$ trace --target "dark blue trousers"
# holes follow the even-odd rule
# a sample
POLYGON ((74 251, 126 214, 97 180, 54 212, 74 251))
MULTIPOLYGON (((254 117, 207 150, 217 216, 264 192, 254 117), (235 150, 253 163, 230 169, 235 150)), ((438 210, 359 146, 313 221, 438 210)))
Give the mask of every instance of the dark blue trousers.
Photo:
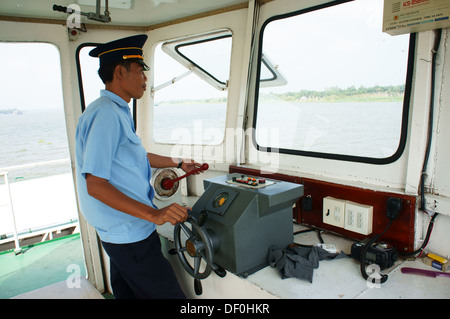
POLYGON ((101 242, 110 259, 111 284, 115 298, 138 299, 185 299, 185 296, 178 283, 171 265, 161 252, 161 245, 159 237, 155 230, 147 239, 138 242, 126 244, 116 244, 101 242))

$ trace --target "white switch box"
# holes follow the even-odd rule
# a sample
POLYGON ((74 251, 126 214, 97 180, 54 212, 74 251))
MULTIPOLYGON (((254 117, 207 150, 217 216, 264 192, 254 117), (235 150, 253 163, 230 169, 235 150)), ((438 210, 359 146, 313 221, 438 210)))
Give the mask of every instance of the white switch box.
POLYGON ((329 224, 338 227, 343 228, 345 221, 345 201, 328 196, 323 199, 323 223, 329 224))
POLYGON ((372 233, 373 219, 373 206, 365 205, 347 201, 345 207, 345 224, 344 229, 358 233, 368 235, 372 233))

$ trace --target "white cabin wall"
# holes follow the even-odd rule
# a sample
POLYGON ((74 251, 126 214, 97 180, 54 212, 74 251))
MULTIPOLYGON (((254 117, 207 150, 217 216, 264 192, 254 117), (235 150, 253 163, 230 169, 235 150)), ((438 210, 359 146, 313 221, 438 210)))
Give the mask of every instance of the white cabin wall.
MULTIPOLYGON (((397 162, 385 165, 376 165, 281 154, 276 158, 272 158, 258 151, 259 162, 250 162, 248 156, 254 143, 246 141, 247 155, 245 165, 272 171, 365 188, 415 195, 419 194, 419 183, 425 149, 429 107, 431 64, 431 52, 434 41, 434 31, 420 32, 417 36, 413 92, 406 148, 397 162)), ((444 29, 438 56, 433 137, 426 182, 428 210, 439 212, 428 247, 432 251, 445 256, 450 255, 448 242, 450 230, 450 172, 448 165, 450 158, 450 65, 450 52, 449 47, 450 29, 444 29)), ((87 33, 82 32, 76 41, 69 41, 65 25, 26 23, 0 21, 0 41, 46 42, 55 44, 60 51, 63 86, 64 106, 72 165, 74 169, 75 130, 81 111, 75 56, 76 47, 85 42, 104 42, 144 32, 119 30, 89 29, 87 33)), ((234 129, 239 126, 244 115, 246 87, 246 72, 249 49, 249 26, 252 16, 247 8, 159 28, 147 32, 149 39, 144 47, 146 60, 152 68, 154 47, 161 41, 217 29, 228 28, 233 32, 233 41, 226 127, 234 129)), ((148 89, 144 97, 138 101, 138 131, 148 151, 170 155, 172 145, 156 144, 152 138, 152 124, 153 100, 148 89)), ((90 277, 101 291, 102 264, 99 258, 101 250, 94 238, 95 234, 80 215, 83 243, 90 277)), ((268 17, 317 5, 318 0, 278 0, 263 4, 260 9, 259 27, 268 17)), ((227 154, 230 149, 225 149, 226 136, 223 145, 226 158, 200 156, 202 160, 211 164, 211 171, 226 172, 230 164, 240 163, 239 153, 227 154)), ((417 210, 416 217, 416 246, 420 246, 425 235, 430 219, 428 215, 417 210)), ((252 123, 254 95, 250 89, 247 114, 250 128, 252 123)), ((201 180, 209 177, 207 173, 192 178, 197 186, 194 193, 200 194, 203 186, 201 180)), ((154 75, 149 71, 149 89, 154 75)), ((331 2, 325 0, 318 3, 331 2)))
MULTIPOLYGON (((449 128, 450 120, 449 99, 450 95, 449 66, 450 53, 448 49, 448 37, 449 29, 443 29, 440 46, 437 55, 435 82, 434 110, 431 145, 428 164, 425 177, 425 207, 428 213, 424 213, 417 208, 416 212, 415 233, 415 245, 418 249, 422 244, 425 238, 432 214, 436 212, 440 214, 435 221, 429 243, 426 249, 444 256, 450 256, 450 248, 448 244, 450 229, 450 172, 447 167, 450 157, 448 146, 450 139, 450 132, 449 128)), ((417 41, 413 95, 411 106, 412 112, 408 129, 408 141, 409 147, 405 193, 416 194, 421 193, 420 182, 426 149, 428 125, 430 111, 432 66, 430 62, 432 58, 434 44, 437 38, 437 31, 418 32, 417 41)), ((416 204, 420 207, 420 196, 416 204)))
MULTIPOLYGON (((79 99, 75 61, 68 38, 67 29, 66 25, 34 23, 22 23, 16 22, 0 21, 0 41, 9 42, 39 42, 52 43, 58 48, 60 55, 62 85, 64 109, 66 121, 66 126, 71 163, 73 177, 75 183, 75 134, 78 118, 81 114, 81 108, 77 107, 79 104, 79 99)), ((86 268, 89 280, 101 293, 104 289, 104 283, 98 251, 98 246, 96 241, 89 240, 89 237, 95 236, 95 232, 86 222, 82 215, 79 213, 79 223, 81 231, 82 245, 86 261, 86 268)), ((26 87, 24 93, 26 95, 26 87)))
MULTIPOLYGON (((249 158, 250 152, 255 152, 252 141, 246 140, 246 157, 243 165, 273 172, 278 172, 358 187, 417 196, 420 191, 419 186, 426 144, 426 136, 430 103, 431 75, 431 67, 430 63, 435 36, 435 31, 417 33, 412 96, 408 125, 408 132, 405 150, 397 161, 384 165, 377 165, 280 154, 270 155, 257 151, 258 162, 252 162, 249 158)), ((439 203, 441 215, 437 219, 428 248, 435 252, 450 256, 450 249, 446 244, 450 227, 450 218, 444 215, 450 214, 450 203, 448 199, 450 191, 450 172, 447 168, 450 154, 447 146, 450 134, 449 123, 449 105, 450 90, 448 62, 450 58, 447 29, 443 33, 437 71, 435 113, 435 123, 433 131, 433 144, 428 172, 427 186, 431 191, 431 195, 427 195, 427 203, 434 206, 435 200, 439 203)), ((236 118, 245 107, 244 103, 246 86, 243 67, 248 60, 244 58, 248 48, 242 42, 248 39, 248 24, 252 16, 249 11, 254 9, 250 6, 250 10, 241 10, 239 20, 235 16, 238 12, 233 12, 196 20, 184 24, 182 29, 177 24, 150 31, 147 55, 152 59, 151 53, 158 42, 178 37, 184 34, 195 34, 224 27, 233 30, 233 47, 229 94, 228 99, 227 128, 235 128, 239 125, 236 118), (211 21, 210 28, 205 28, 209 21, 211 21)), ((142 103, 146 106, 140 110, 138 129, 148 149, 165 154, 170 155, 171 145, 155 144, 151 138, 152 126, 148 125, 151 121, 153 102, 148 94, 142 103)), ((317 1, 305 1, 300 8, 298 1, 289 0, 264 3, 260 8, 259 28, 267 18, 275 15, 297 10, 318 4, 317 1)), ((427 229, 430 217, 416 209, 415 246, 421 245, 427 229)), ((230 163, 218 158, 201 158, 212 164, 212 170, 225 171, 230 163)), ((252 121, 254 100, 252 88, 250 89, 247 114, 250 128, 252 121)), ((202 194, 202 183, 192 183, 197 185, 194 194, 202 194)), ((238 154, 234 154, 235 163, 241 163, 238 154)), ((201 178, 210 177, 202 174, 201 178)))
MULTIPOLYGON (((401 157, 396 161, 392 163, 384 165, 380 165, 325 159, 311 157, 281 154, 265 154, 257 151, 252 143, 248 143, 247 158, 253 153, 260 163, 252 163, 258 165, 262 164, 269 171, 274 171, 311 178, 315 178, 328 181, 366 188, 403 193, 405 188, 407 176, 407 168, 409 149, 409 134, 408 139, 404 152, 401 157)), ((332 1, 303 1, 301 5, 296 0, 277 0, 279 1, 269 2, 261 6, 259 22, 259 28, 270 17, 311 7, 332 1)), ((253 118, 254 95, 252 91, 250 97, 249 110, 248 115, 250 124, 253 118)), ((422 149, 424 146, 424 140, 421 144, 422 149)), ((417 184, 415 192, 417 194, 417 184)))
MULTIPOLYGON (((449 146, 450 140, 450 52, 449 48, 450 28, 442 30, 441 42, 436 58, 436 77, 433 124, 431 150, 425 183, 426 193, 426 208, 431 212, 438 212, 439 214, 436 219, 428 248, 434 252, 439 253, 443 256, 450 256, 450 248, 448 244, 450 236, 450 172, 449 168, 450 156, 450 150, 449 146)), ((421 217, 422 222, 419 226, 420 239, 424 238, 431 217, 423 213, 421 217)))
MULTIPOLYGON (((282 154, 266 154, 257 151, 252 143, 247 143, 246 157, 248 166, 265 170, 316 179, 340 184, 416 196, 420 194, 420 180, 426 147, 431 88, 431 60, 436 31, 429 31, 417 33, 412 93, 406 145, 401 157, 395 162, 384 165, 377 165, 282 154), (252 153, 256 154, 257 162, 248 161, 252 153)), ((450 54, 448 49, 449 29, 443 30, 441 45, 438 55, 434 121, 432 149, 428 166, 426 183, 427 193, 427 210, 439 212, 428 247, 433 252, 449 257, 448 235, 450 231, 450 171, 448 167, 450 152, 448 145, 450 138, 450 111, 449 107, 450 91, 449 68, 450 54)), ((294 0, 279 0, 261 5, 259 26, 270 17, 318 5, 318 1, 305 1, 300 4, 294 0)), ((430 219, 429 215, 420 211, 417 207, 415 225, 415 248, 420 247, 426 234, 430 219)), ((253 117, 254 96, 250 89, 248 116, 250 124, 253 117)), ((417 206, 420 205, 420 197, 418 197, 417 206)), ((324 3, 331 1, 320 1, 324 3)))
POLYGON ((450 35, 450 28, 442 30, 440 47, 437 53, 436 78, 435 105, 432 146, 432 156, 430 156, 430 161, 428 173, 428 186, 430 189, 430 193, 450 198, 450 170, 447 168, 450 161, 450 150, 449 146, 450 136, 450 59, 449 39, 450 35))
MULTIPOLYGON (((188 183, 191 195, 200 195, 203 191, 202 179, 214 176, 218 171, 222 174, 228 172, 228 166, 238 162, 233 132, 237 125, 240 111, 243 103, 242 96, 246 93, 242 88, 245 84, 246 79, 242 79, 242 69, 246 67, 244 56, 246 47, 247 9, 240 9, 186 22, 181 25, 175 24, 155 29, 148 32, 149 38, 146 44, 145 51, 151 69, 148 73, 148 92, 153 86, 154 73, 152 67, 154 63, 153 57, 156 46, 163 41, 209 32, 214 30, 229 29, 232 33, 231 66, 227 100, 226 129, 224 140, 221 145, 213 146, 216 152, 210 152, 211 146, 189 145, 176 145, 178 151, 180 147, 186 148, 187 157, 193 158, 199 162, 207 162, 210 166, 209 170, 198 176, 190 176, 188 183)), ((141 102, 143 107, 139 108, 138 119, 138 133, 141 137, 144 145, 148 151, 172 157, 175 145, 158 143, 153 140, 153 111, 154 101, 150 93, 146 93, 141 102)))
POLYGON ((435 38, 434 32, 428 30, 428 32, 417 33, 414 71, 410 107, 410 118, 408 124, 408 160, 406 168, 407 172, 405 183, 405 192, 409 194, 418 194, 424 155, 426 150, 428 123, 428 117, 430 108, 431 80, 432 67, 430 62, 432 58, 432 51, 435 38))

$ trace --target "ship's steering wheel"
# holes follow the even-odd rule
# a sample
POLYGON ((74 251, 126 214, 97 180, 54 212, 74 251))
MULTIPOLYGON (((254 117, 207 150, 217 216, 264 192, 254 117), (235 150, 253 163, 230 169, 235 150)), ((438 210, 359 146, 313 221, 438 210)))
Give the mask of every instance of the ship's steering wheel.
POLYGON ((174 232, 174 236, 175 252, 178 256, 183 267, 194 279, 194 289, 197 295, 202 295, 202 288, 200 280, 208 277, 213 269, 219 276, 223 277, 226 275, 226 271, 221 267, 214 263, 214 253, 219 247, 218 237, 210 230, 205 228, 205 224, 207 216, 207 211, 202 211, 198 216, 198 218, 195 218, 190 214, 185 222, 175 225, 174 232), (186 253, 193 258, 194 267, 189 262, 186 253), (203 259, 206 264, 203 270, 201 270, 201 263, 203 259), (182 242, 185 237, 187 238, 184 243, 184 247, 182 242), (181 231, 183 231, 184 237, 181 231))

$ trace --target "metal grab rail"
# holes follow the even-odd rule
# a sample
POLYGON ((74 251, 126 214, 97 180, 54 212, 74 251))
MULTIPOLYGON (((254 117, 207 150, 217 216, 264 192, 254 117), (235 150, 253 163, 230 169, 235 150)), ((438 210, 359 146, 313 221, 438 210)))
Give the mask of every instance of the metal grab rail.
POLYGON ((0 168, 0 175, 4 177, 8 199, 8 206, 11 213, 13 224, 13 231, 15 246, 14 252, 16 255, 22 253, 22 248, 20 247, 17 229, 14 210, 11 194, 8 176, 9 171, 21 169, 48 165, 51 164, 66 162, 69 162, 70 158, 62 159, 42 162, 13 166, 2 168, 0 168))
POLYGON ((9 209, 10 210, 13 222, 13 227, 14 237, 15 247, 14 252, 16 255, 22 252, 22 250, 19 243, 17 230, 13 205, 12 200, 9 183, 8 176, 8 172, 0 172, 0 175, 3 175, 5 181, 7 194, 9 199, 8 203, 9 209))
POLYGON ((41 166, 45 166, 51 164, 62 163, 71 161, 70 160, 70 158, 63 158, 65 159, 60 159, 56 160, 48 161, 33 163, 7 167, 1 168, 0 169, 0 175, 3 174, 4 174, 4 172, 8 173, 9 171, 27 168, 37 167, 41 166))

